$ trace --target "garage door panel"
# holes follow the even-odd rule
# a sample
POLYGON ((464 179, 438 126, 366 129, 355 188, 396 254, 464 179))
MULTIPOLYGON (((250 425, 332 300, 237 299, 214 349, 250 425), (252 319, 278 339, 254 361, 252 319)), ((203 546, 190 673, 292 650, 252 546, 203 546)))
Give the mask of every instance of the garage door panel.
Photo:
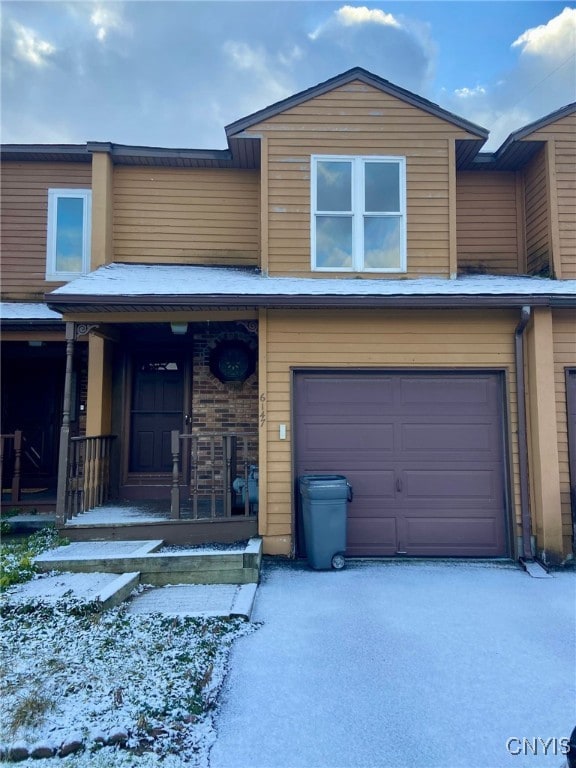
POLYGON ((490 375, 476 377, 472 378, 455 376, 450 377, 429 375, 421 378, 412 377, 401 377, 401 403, 409 406, 422 405, 436 408, 447 405, 452 412, 455 405, 465 405, 475 410, 492 402, 492 383, 490 375))
POLYGON ((336 405, 339 411, 341 404, 347 405, 354 409, 362 409, 362 404, 382 405, 391 404, 394 398, 393 378, 389 377, 383 377, 378 381, 368 379, 362 376, 350 376, 345 378, 346 388, 342 387, 340 378, 311 375, 302 378, 299 395, 303 402, 322 408, 329 409, 336 405))
POLYGON ((305 426, 303 437, 304 445, 307 451, 314 452, 335 451, 344 452, 355 451, 374 452, 382 454, 394 450, 394 424, 364 424, 346 428, 343 423, 321 423, 317 422, 305 426))
POLYGON ((407 504, 415 500, 424 500, 428 503, 433 502, 459 502, 471 499, 478 502, 491 504, 495 498, 496 485, 493 471, 464 469, 444 468, 436 470, 410 470, 402 473, 403 496, 407 504))
POLYGON ((364 468, 359 468, 340 473, 346 475, 354 490, 354 508, 371 500, 387 500, 395 498, 395 474, 393 470, 382 471, 381 469, 373 471, 368 471, 364 468))
POLYGON ((395 518, 369 518, 362 520, 350 520, 348 524, 347 539, 347 554, 354 556, 361 556, 365 554, 374 554, 374 548, 380 550, 376 554, 392 554, 396 553, 397 525, 395 518))
POLYGON ((501 377, 497 374, 477 372, 442 373, 414 372, 391 373, 368 372, 359 374, 297 374, 295 379, 296 473, 333 472, 347 476, 354 489, 354 500, 348 506, 348 555, 379 555, 406 552, 414 556, 499 556, 507 554, 506 538, 501 377))
POLYGON ((438 451, 444 453, 450 451, 464 451, 468 454, 472 450, 476 452, 489 452, 493 450, 493 425, 489 423, 478 424, 460 423, 443 423, 436 419, 432 422, 426 423, 417 422, 413 423, 404 423, 401 428, 401 447, 403 451, 438 451))
POLYGON ((405 546, 408 554, 419 554, 427 551, 434 552, 438 551, 447 556, 452 556, 456 553, 463 555, 481 555, 486 552, 496 555, 500 544, 497 527, 493 517, 483 517, 454 519, 453 517, 437 517, 432 521, 428 518, 408 518, 405 522, 406 539, 405 546))

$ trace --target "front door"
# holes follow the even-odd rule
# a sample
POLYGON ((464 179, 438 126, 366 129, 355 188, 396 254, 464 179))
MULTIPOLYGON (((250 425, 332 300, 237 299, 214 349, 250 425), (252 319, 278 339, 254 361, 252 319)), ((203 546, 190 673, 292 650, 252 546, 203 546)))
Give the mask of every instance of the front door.
POLYGON ((171 452, 171 430, 182 432, 184 420, 185 392, 184 358, 179 354, 155 355, 140 355, 134 359, 132 380, 129 469, 133 473, 143 473, 160 474, 170 472, 172 467, 171 452))

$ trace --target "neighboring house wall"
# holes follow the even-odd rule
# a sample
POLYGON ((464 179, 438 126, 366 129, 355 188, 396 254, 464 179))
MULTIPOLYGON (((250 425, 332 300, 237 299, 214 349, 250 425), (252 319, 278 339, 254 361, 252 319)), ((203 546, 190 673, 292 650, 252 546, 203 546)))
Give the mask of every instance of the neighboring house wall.
POLYGON ((499 172, 472 171, 457 173, 457 232, 458 268, 461 273, 519 274, 523 260, 522 213, 519 187, 515 172, 499 172))
POLYGON ((170 169, 155 167, 142 168, 115 166, 114 171, 114 261, 142 263, 189 263, 256 266, 259 255, 260 198, 258 173, 254 171, 217 169, 170 169))
POLYGON ((91 185, 91 164, 75 162, 66 163, 36 162, 2 162, 1 227, 2 257, 2 295, 4 299, 23 300, 41 300, 45 292, 56 287, 62 283, 46 282, 47 228, 48 194, 49 188, 72 188, 89 189, 91 185))
POLYGON ((526 249, 527 253, 527 273, 532 274, 538 274, 551 267, 550 261, 551 239, 549 213, 549 200, 547 179, 546 156, 545 148, 542 148, 528 166, 525 172, 526 249))
POLYGON ((576 279, 576 234, 573 223, 576 219, 576 192, 573 181, 576 176, 576 113, 554 122, 525 138, 531 141, 544 140, 549 142, 548 159, 548 175, 551 181, 550 217, 552 221, 558 220, 557 229, 553 234, 553 246, 558 252, 555 256, 555 261, 560 267, 560 276, 565 279, 576 279))
MULTIPOLYGON (((418 108, 362 83, 355 82, 337 88, 270 118, 249 129, 246 134, 262 135, 263 242, 262 247, 262 267, 272 275, 289 275, 328 277, 327 273, 311 273, 310 188, 310 157, 315 154, 404 156, 407 163, 408 268, 406 273, 365 273, 365 277, 416 277, 428 275, 449 277, 450 270, 451 225, 455 236, 455 222, 451 221, 451 209, 455 196, 451 199, 451 178, 455 172, 451 155, 453 139, 470 137, 464 131, 418 108)), ((340 273, 334 272, 329 275, 335 277, 340 273)))
POLYGON ((565 551, 569 551, 572 534, 572 522, 570 498, 570 481, 567 424, 566 381, 566 368, 576 369, 576 310, 567 309, 553 311, 553 323, 556 411, 558 438, 558 448, 560 468, 560 484, 562 515, 562 528, 565 545, 565 551))
MULTIPOLYGON (((309 311, 291 312, 270 310, 260 318, 261 363, 260 367, 261 433, 260 438, 261 492, 266 498, 266 515, 262 514, 261 532, 265 537, 267 551, 288 554, 291 548, 293 483, 292 467, 294 439, 290 431, 286 440, 279 439, 279 424, 292 425, 291 369, 298 367, 345 369, 410 369, 414 370, 475 369, 506 370, 508 433, 512 456, 512 507, 519 512, 519 483, 516 439, 517 417, 514 359, 514 331, 518 321, 518 313, 512 310, 495 310, 488 313, 482 310, 460 311, 391 310, 309 311)), ((518 526, 512 536, 520 535, 518 526)))

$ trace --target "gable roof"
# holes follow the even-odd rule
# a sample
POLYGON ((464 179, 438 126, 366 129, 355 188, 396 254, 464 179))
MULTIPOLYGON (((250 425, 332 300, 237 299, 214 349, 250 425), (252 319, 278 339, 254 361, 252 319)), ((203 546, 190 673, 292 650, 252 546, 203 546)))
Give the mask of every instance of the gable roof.
POLYGON ((489 131, 442 108, 438 105, 360 67, 356 67, 275 103, 228 125, 225 129, 228 138, 235 136, 245 130, 269 118, 277 115, 304 102, 342 86, 357 80, 395 97, 469 132, 475 136, 485 141, 488 137, 489 131))
POLYGON ((477 157, 473 159, 469 167, 473 168, 488 167, 495 170, 516 170, 526 165, 545 143, 543 139, 530 139, 530 136, 543 128, 571 115, 576 113, 576 101, 562 107, 511 133, 497 150, 491 153, 479 153, 477 157))

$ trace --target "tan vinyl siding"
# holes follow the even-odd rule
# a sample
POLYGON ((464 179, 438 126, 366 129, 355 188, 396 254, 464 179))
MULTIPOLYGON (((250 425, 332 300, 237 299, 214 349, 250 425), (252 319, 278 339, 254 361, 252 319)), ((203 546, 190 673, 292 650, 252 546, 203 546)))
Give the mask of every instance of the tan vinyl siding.
POLYGON ((519 270, 518 215, 516 174, 512 172, 460 172, 457 176, 457 246, 459 271, 466 273, 517 274, 519 270))
POLYGON ((576 310, 554 310, 553 316, 554 353, 555 373, 555 389, 558 437, 558 447, 560 470, 560 483, 563 537, 566 552, 570 551, 572 531, 570 496, 570 482, 567 425, 566 379, 566 368, 576 368, 576 310))
POLYGON ((558 215, 558 245, 560 250, 559 261, 561 265, 562 279, 576 279, 576 113, 550 124, 526 138, 531 141, 540 140, 549 140, 554 142, 554 162, 556 182, 556 189, 552 191, 556 198, 556 207, 558 215))
MULTIPOLYGON (((509 436, 516 435, 517 415, 516 409, 513 336, 517 320, 517 312, 496 310, 488 315, 482 311, 449 311, 439 312, 419 310, 331 311, 301 311, 296 315, 287 311, 271 311, 267 312, 266 341, 266 380, 261 382, 262 417, 266 420, 266 446, 264 458, 268 469, 265 528, 262 532, 268 536, 286 536, 291 534, 292 516, 292 435, 286 440, 279 440, 279 424, 291 425, 291 367, 313 367, 341 369, 359 368, 498 369, 506 371, 509 394, 509 436)), ((513 457, 514 497, 518 496, 517 444, 510 436, 513 457)))
POLYGON ((25 300, 40 300, 44 293, 57 287, 60 283, 46 281, 47 218, 48 202, 48 188, 74 188, 89 189, 91 184, 91 163, 3 162, 1 167, 2 191, 0 204, 2 259, 2 295, 4 299, 25 300))
MULTIPOLYGON (((464 138, 468 135, 436 117, 369 86, 355 82, 319 96, 260 123, 248 131, 266 137, 269 195, 265 212, 268 218, 268 267, 270 274, 327 277, 327 273, 311 273, 310 211, 310 158, 312 154, 401 156, 407 158, 408 277, 428 275, 448 276, 450 271, 450 224, 449 177, 450 143, 453 138, 464 138)), ((373 273, 363 273, 368 277, 379 277, 373 273)), ((395 274, 386 274, 386 279, 395 278, 395 274)))
POLYGON ((546 161, 545 152, 543 148, 531 162, 525 172, 525 204, 526 228, 527 270, 529 274, 537 274, 550 267, 551 236, 549 229, 549 217, 548 212, 549 206, 546 161))
POLYGON ((576 118, 573 118, 573 131, 563 139, 557 139, 555 143, 556 155, 557 202, 561 267, 563 279, 576 279, 576 118))
POLYGON ((254 171, 219 169, 176 169, 121 167, 117 165, 114 176, 114 260, 121 262, 152 263, 183 263, 235 265, 257 265, 259 257, 260 198, 258 173, 254 171))

